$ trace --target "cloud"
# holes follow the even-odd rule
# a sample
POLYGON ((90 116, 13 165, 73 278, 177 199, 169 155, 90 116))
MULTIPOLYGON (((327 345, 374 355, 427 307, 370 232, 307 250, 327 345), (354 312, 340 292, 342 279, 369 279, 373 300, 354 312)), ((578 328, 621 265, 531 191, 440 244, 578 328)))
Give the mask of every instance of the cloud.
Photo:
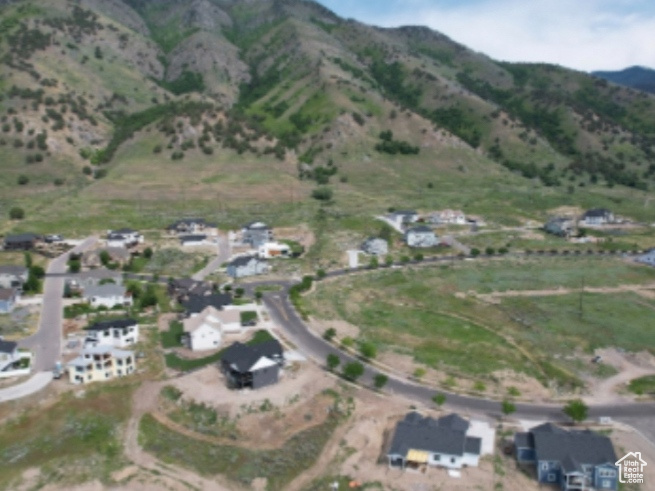
POLYGON ((652 40, 655 32, 655 2, 643 0, 447 0, 390 0, 375 2, 377 8, 367 8, 366 4, 373 6, 373 2, 348 2, 352 8, 338 0, 326 0, 326 4, 338 10, 341 14, 355 17, 367 23, 389 27, 403 25, 426 25, 449 36, 456 41, 499 60, 516 61, 546 62, 586 71, 602 69, 620 69, 633 65, 655 66, 655 44, 652 40))

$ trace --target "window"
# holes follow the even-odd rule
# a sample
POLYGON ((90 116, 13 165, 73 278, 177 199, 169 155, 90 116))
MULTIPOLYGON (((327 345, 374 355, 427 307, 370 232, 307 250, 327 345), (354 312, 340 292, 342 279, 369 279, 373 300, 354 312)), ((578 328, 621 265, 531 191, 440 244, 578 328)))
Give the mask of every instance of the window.
POLYGON ((599 469, 598 473, 600 478, 612 478, 616 476, 615 471, 611 469, 599 469))
POLYGON ((549 482, 555 482, 556 480, 556 474, 554 473, 549 473, 547 476, 548 483, 549 482))
POLYGON ((611 489, 612 487, 612 481, 608 480, 609 479, 604 479, 603 481, 602 479, 601 486, 602 488, 611 489))
POLYGON ((450 459, 452 461, 450 462, 454 464, 456 460, 456 459, 457 458, 453 457, 450 459))
POLYGON ((549 467, 548 462, 542 462, 541 465, 541 469, 544 470, 548 470, 549 467))

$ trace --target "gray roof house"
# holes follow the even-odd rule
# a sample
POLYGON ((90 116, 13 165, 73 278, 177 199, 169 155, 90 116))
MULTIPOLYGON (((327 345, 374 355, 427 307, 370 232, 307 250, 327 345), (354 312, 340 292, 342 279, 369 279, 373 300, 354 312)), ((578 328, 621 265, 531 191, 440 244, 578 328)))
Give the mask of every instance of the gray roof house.
POLYGON ((242 256, 234 259, 227 266, 226 271, 228 275, 234 278, 238 278, 263 274, 268 271, 268 265, 266 261, 254 256, 242 256))
POLYGON ((42 236, 32 233, 24 233, 26 234, 10 235, 6 236, 4 240, 4 250, 29 250, 34 248, 38 242, 42 240, 42 236))
POLYGON ((576 224, 574 219, 569 217, 551 217, 544 225, 544 229, 546 232, 559 237, 568 237, 575 233, 576 229, 576 224))
POLYGON ((655 249, 652 249, 637 257, 635 261, 646 264, 653 266, 655 266, 655 249))
POLYGON ((4 371, 11 370, 13 366, 20 358, 17 347, 18 347, 17 343, 10 341, 6 341, 0 338, 0 372, 4 371))
POLYGON ((615 464, 617 458, 610 439, 589 430, 580 431, 576 430, 567 431, 550 423, 546 423, 533 428, 526 433, 516 433, 514 441, 517 460, 520 464, 536 465, 538 482, 558 486, 565 491, 596 489, 597 490, 618 490, 618 469, 615 464))
POLYGON ((71 275, 69 282, 73 285, 83 289, 94 286, 98 286, 102 283, 109 283, 113 282, 114 284, 121 285, 123 281, 122 273, 104 268, 95 269, 83 272, 76 275, 71 275))
POLYGON ((273 233, 270 227, 269 227, 264 223, 260 221, 254 221, 245 225, 242 229, 242 242, 249 244, 254 248, 258 248, 262 245, 273 240, 273 233))
POLYGON ((192 316, 202 313, 209 305, 219 310, 221 310, 224 306, 232 304, 232 296, 228 293, 213 293, 209 294, 189 294, 179 298, 179 301, 184 308, 187 316, 192 316))
POLYGON ((0 288, 21 288, 28 278, 28 270, 25 266, 5 265, 0 267, 0 288))
POLYGON ((405 241, 409 247, 424 248, 434 247, 440 243, 432 228, 425 226, 418 226, 410 229, 405 232, 405 241))
POLYGON ((388 245, 387 241, 381 238, 377 237, 371 237, 364 241, 361 247, 362 251, 368 254, 379 256, 382 255, 386 255, 388 252, 388 245))
POLYGON ((230 387, 239 389, 244 388, 256 389, 277 383, 279 376, 279 369, 284 364, 283 350, 280 342, 274 339, 252 346, 236 342, 226 349, 221 358, 220 366, 228 381, 230 387))
POLYGON ((453 469, 478 465, 482 442, 480 438, 467 436, 469 422, 456 414, 452 414, 436 419, 429 417, 424 417, 417 412, 410 412, 397 425, 387 455, 389 467, 399 467, 403 469, 420 469, 429 466, 438 466, 453 469))
POLYGON ((16 289, 12 288, 0 288, 0 314, 4 313, 8 313, 12 312, 13 308, 19 297, 16 289))
POLYGON ((207 222, 201 218, 186 218, 177 221, 167 227, 167 231, 174 234, 197 234, 203 231, 207 228, 212 228, 216 227, 216 224, 207 222))
POLYGON ((581 222, 586 225, 602 225, 616 221, 614 215, 610 210, 602 208, 598 208, 596 209, 591 209, 584 213, 581 219, 581 222))

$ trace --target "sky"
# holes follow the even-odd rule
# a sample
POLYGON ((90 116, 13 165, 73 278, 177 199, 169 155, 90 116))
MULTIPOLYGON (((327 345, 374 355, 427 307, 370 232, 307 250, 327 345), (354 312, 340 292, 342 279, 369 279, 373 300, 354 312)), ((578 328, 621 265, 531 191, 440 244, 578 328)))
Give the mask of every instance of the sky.
POLYGON ((618 70, 635 65, 655 68, 655 0, 317 0, 340 16, 383 27, 394 27, 404 25, 424 25, 445 34, 455 41, 498 60, 522 62, 547 62, 583 71, 604 70, 618 70))

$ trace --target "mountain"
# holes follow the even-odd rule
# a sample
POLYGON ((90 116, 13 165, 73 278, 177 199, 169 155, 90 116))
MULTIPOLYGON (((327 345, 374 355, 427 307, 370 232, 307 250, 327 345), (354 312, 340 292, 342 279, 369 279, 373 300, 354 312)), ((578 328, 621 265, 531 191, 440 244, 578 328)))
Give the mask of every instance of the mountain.
MULTIPOLYGON (((655 99, 651 95, 615 85, 602 79, 552 65, 499 63, 425 27, 380 28, 341 18, 315 2, 298 0, 57 0, 4 1, 0 3, 0 169, 0 214, 17 205, 26 209, 27 219, 20 227, 91 228, 129 221, 159 226, 167 217, 206 211, 221 212, 227 221, 254 213, 300 217, 316 203, 310 196, 316 187, 330 185, 337 213, 386 209, 390 206, 457 206, 496 217, 519 216, 540 217, 557 204, 621 206, 643 216, 648 211, 636 204, 655 181, 655 99)), ((324 189, 314 197, 329 197, 324 189)))
POLYGON ((592 72, 592 75, 609 81, 617 84, 651 93, 655 93, 655 70, 649 68, 638 66, 634 66, 620 71, 600 71, 592 72))

